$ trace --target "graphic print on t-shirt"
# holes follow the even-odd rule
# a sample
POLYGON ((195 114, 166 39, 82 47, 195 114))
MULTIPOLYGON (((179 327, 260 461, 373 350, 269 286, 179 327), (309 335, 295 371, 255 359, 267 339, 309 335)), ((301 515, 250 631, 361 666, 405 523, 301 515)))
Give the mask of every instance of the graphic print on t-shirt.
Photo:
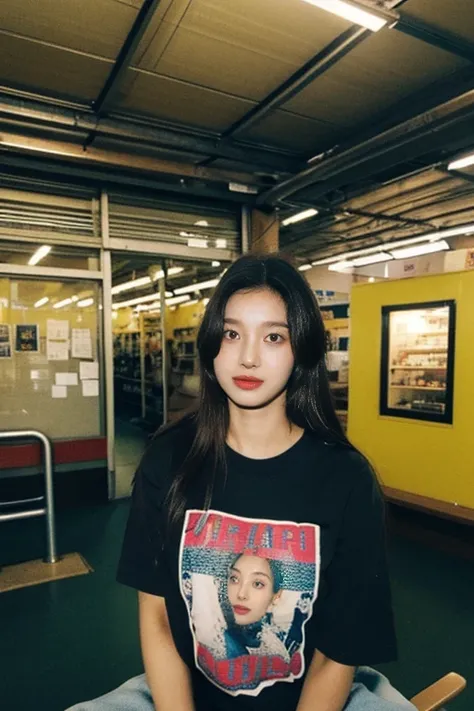
POLYGON ((313 524, 251 519, 228 515, 218 511, 189 510, 186 515, 181 543, 180 560, 181 591, 188 610, 193 638, 196 665, 205 676, 222 690, 232 695, 244 694, 257 696, 264 687, 279 681, 292 681, 302 676, 304 669, 304 625, 311 616, 318 589, 320 556, 320 528, 313 524))

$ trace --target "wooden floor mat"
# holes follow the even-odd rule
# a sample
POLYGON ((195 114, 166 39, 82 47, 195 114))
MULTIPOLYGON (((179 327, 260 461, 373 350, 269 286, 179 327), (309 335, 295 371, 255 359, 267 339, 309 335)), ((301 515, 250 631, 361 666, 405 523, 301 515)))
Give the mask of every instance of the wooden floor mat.
POLYGON ((45 563, 42 559, 24 562, 19 564, 6 566, 0 569, 0 593, 43 583, 90 573, 94 571, 79 553, 70 553, 63 556, 58 562, 53 564, 45 563))

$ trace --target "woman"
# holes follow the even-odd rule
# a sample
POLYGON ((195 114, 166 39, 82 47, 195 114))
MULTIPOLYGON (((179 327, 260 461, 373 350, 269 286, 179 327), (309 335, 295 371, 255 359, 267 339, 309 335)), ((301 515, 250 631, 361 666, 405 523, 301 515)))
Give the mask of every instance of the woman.
MULTIPOLYGON (((397 655, 385 554, 383 505, 377 483, 365 459, 347 442, 334 411, 325 366, 325 329, 315 298, 303 277, 287 261, 276 256, 244 256, 227 269, 207 307, 197 341, 203 374, 198 412, 155 437, 137 473, 118 580, 139 590, 141 644, 146 673, 101 699, 74 707, 76 711, 151 711, 153 704, 160 711, 323 711, 393 711, 412 706, 387 684, 387 699, 373 694, 354 675, 360 665, 391 661, 397 655), (266 595, 254 615, 274 605, 289 631, 290 646, 285 657, 276 649, 262 655, 229 653, 222 659, 224 619, 214 581, 226 574, 231 559, 237 568, 228 588, 236 624, 254 619, 253 604, 239 598, 239 580, 250 573, 242 568, 242 555, 258 550, 264 559, 280 561, 285 570, 286 601, 266 595)), ((259 575, 272 576, 260 565, 259 575)))

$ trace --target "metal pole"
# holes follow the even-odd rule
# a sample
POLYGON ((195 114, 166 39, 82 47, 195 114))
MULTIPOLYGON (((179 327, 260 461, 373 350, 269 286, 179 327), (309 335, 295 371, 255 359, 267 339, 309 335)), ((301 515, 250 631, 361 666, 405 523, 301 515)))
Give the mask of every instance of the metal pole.
POLYGON ((140 374, 141 396, 141 414, 142 420, 146 420, 146 394, 145 361, 145 335, 144 316, 143 312, 140 312, 139 317, 139 326, 140 348, 140 374))
POLYGON ((167 265, 165 260, 163 260, 162 265, 164 276, 160 281, 160 308, 161 330, 162 369, 162 387, 163 409, 163 424, 166 424, 168 420, 168 358, 166 338, 166 300, 165 296, 166 288, 167 265))
MULTIPOLYGON (((34 430, 18 430, 20 431, 0 432, 0 439, 23 439, 32 438, 37 439, 42 443, 44 452, 45 495, 46 506, 44 511, 46 518, 46 531, 47 553, 45 560, 48 563, 56 563, 59 559, 56 546, 55 516, 54 511, 54 489, 53 474, 52 451, 50 440, 41 432, 34 430)), ((21 512, 22 516, 17 516, 17 518, 25 518, 41 515, 38 510, 28 512, 21 512)), ((11 520, 11 515, 7 514, 1 514, 0 520, 11 520)))
POLYGON ((250 235, 250 221, 251 219, 249 206, 243 204, 241 215, 241 251, 243 255, 249 251, 250 235))

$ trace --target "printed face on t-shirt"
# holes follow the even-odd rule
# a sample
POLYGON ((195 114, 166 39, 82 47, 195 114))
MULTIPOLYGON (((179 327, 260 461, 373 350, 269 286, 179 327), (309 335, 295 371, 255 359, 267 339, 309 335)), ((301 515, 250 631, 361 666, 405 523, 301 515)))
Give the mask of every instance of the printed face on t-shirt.
POLYGON ((271 402, 284 391, 294 366, 294 358, 291 344, 285 303, 279 295, 267 289, 236 292, 228 301, 226 306, 223 337, 220 350, 214 361, 215 374, 219 384, 231 401, 241 407, 259 407, 271 402))
POLYGON ((265 558, 249 555, 242 555, 232 565, 229 574, 227 586, 228 599, 233 610, 235 623, 239 625, 248 625, 262 619, 266 613, 270 612, 280 596, 280 592, 274 592, 275 582, 269 561, 265 558))
POLYGON ((280 681, 291 682, 304 674, 305 624, 311 616, 319 585, 320 551, 320 531, 317 525, 244 518, 216 511, 189 510, 186 515, 181 542, 180 557, 181 592, 187 608, 193 640, 196 666, 210 681, 222 690, 234 696, 241 694, 256 696, 266 687, 280 681))

